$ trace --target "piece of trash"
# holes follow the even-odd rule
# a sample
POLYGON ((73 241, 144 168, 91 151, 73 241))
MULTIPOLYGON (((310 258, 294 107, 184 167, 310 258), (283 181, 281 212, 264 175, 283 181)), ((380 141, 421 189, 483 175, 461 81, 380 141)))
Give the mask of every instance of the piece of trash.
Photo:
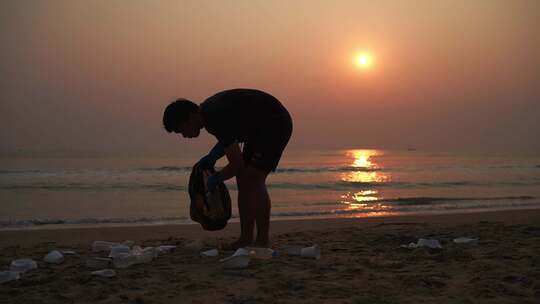
POLYGON ((137 258, 135 255, 127 254, 126 255, 120 256, 115 257, 113 260, 113 264, 115 268, 127 268, 133 265, 137 264, 137 258))
POLYGON ((62 253, 61 252, 57 250, 53 250, 46 255, 43 260, 48 263, 57 264, 59 264, 63 262, 64 261, 64 257, 62 253))
POLYGON ((453 242, 457 244, 467 244, 476 245, 479 239, 475 238, 459 237, 454 239, 453 242))
POLYGON ((62 254, 67 255, 76 255, 78 254, 74 251, 70 250, 64 250, 60 251, 62 254))
POLYGON ((119 254, 113 258, 113 263, 116 268, 126 268, 136 264, 147 263, 151 262, 157 256, 157 252, 156 248, 152 247, 142 248, 139 246, 135 246, 130 252, 126 253, 119 254))
POLYGON ((420 247, 426 247, 434 249, 441 249, 442 247, 439 241, 435 239, 423 239, 421 238, 415 243, 412 242, 407 245, 402 245, 399 247, 404 248, 412 249, 420 247))
POLYGON ((145 263, 150 262, 155 258, 157 258, 158 254, 156 248, 154 247, 150 247, 142 248, 138 246, 136 246, 135 250, 132 250, 132 254, 136 255, 138 260, 138 263, 145 263))
POLYGON ((207 257, 215 257, 219 256, 219 251, 216 249, 212 249, 202 252, 201 253, 202 256, 207 257))
POLYGON ((34 260, 30 259, 19 259, 12 261, 12 262, 10 266, 10 271, 18 272, 23 273, 30 270, 37 268, 37 264, 34 260))
POLYGON ((410 249, 417 248, 417 244, 412 242, 407 245, 402 245, 399 247, 403 248, 407 248, 410 249))
POLYGON ((247 250, 249 251, 249 255, 252 257, 259 259, 269 259, 276 256, 277 254, 275 251, 270 248, 254 247, 248 247, 247 250))
POLYGON ((313 245, 313 246, 302 248, 300 252, 300 256, 308 258, 314 258, 318 260, 321 256, 321 250, 319 246, 317 245, 313 245))
POLYGON ((86 266, 90 268, 99 269, 108 268, 111 262, 111 259, 109 258, 95 257, 96 258, 91 258, 86 260, 86 266))
POLYGON ((186 242, 183 247, 194 251, 200 251, 204 245, 202 241, 199 239, 195 240, 188 241, 186 242))
POLYGON ((438 249, 442 248, 442 247, 439 241, 435 239, 419 239, 417 243, 417 247, 428 247, 434 249, 438 249))
POLYGON ((244 256, 248 256, 248 258, 250 254, 249 251, 245 248, 238 248, 231 256, 221 259, 220 262, 224 262, 228 260, 234 258, 232 257, 244 256))
POLYGON ((249 256, 249 251, 245 248, 238 248, 234 253, 232 256, 249 256))
POLYGON ((11 281, 17 280, 21 277, 20 276, 19 272, 15 271, 1 271, 0 274, 0 284, 11 281))
POLYGON ((300 256, 301 254, 302 247, 296 246, 292 246, 294 247, 285 247, 284 250, 287 255, 296 256, 300 256))
POLYGON ((157 253, 160 254, 167 253, 175 249, 178 246, 170 245, 161 245, 156 248, 157 253))
POLYGON ((112 246, 119 245, 123 245, 129 247, 130 247, 135 243, 132 241, 127 240, 121 243, 105 241, 95 241, 93 242, 91 247, 93 252, 97 252, 106 251, 104 252, 110 251, 112 246))
POLYGON ((114 258, 121 255, 128 254, 129 254, 131 250, 129 246, 121 244, 116 244, 112 246, 111 246, 110 250, 109 257, 114 258))
POLYGON ((222 267, 226 269, 238 269, 245 268, 249 265, 250 259, 251 258, 247 255, 239 255, 235 256, 232 256, 222 261, 222 267))
POLYGON ((110 269, 101 269, 103 270, 99 270, 91 272, 92 276, 93 275, 104 277, 109 277, 107 278, 113 277, 117 274, 116 273, 114 270, 110 269))
POLYGON ((93 252, 110 251, 112 246, 117 245, 117 243, 105 241, 94 241, 92 244, 92 250, 93 252))

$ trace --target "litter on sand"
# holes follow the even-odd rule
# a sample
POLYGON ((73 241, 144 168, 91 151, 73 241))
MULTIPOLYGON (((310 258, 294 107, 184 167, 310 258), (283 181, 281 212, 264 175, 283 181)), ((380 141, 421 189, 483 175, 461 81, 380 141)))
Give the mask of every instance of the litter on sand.
POLYGON ((399 247, 403 248, 407 248, 412 249, 420 247, 426 247, 434 249, 441 249, 442 247, 439 241, 435 239, 421 239, 423 238, 419 239, 417 243, 412 242, 407 245, 402 245, 399 247))
POLYGON ((167 253, 175 249, 178 246, 170 245, 161 245, 156 248, 156 250, 158 254, 162 254, 167 253))
POLYGON ((216 249, 212 249, 205 251, 201 252, 201 256, 208 257, 215 257, 219 256, 219 251, 216 249))
POLYGON ((115 244, 110 247, 110 250, 109 257, 113 258, 118 257, 122 255, 129 254, 131 250, 130 247, 122 244, 115 244))
POLYGON ((55 264, 59 264, 63 262, 64 260, 64 256, 61 252, 57 250, 53 250, 46 255, 45 256, 43 260, 47 263, 55 264))
POLYGON ((204 245, 202 241, 199 239, 196 240, 188 241, 183 245, 184 248, 195 251, 200 251, 204 245))
POLYGON ((259 259, 269 259, 273 257, 277 256, 277 254, 274 250, 270 248, 254 247, 248 247, 247 249, 251 257, 259 259))
POLYGON ((118 245, 124 245, 129 247, 133 245, 133 241, 125 241, 121 243, 112 242, 106 241, 94 241, 91 247, 93 252, 99 252, 104 251, 106 252, 111 250, 111 247, 118 245))
POLYGON ((108 268, 111 262, 111 259, 109 258, 93 257, 95 258, 90 258, 86 260, 86 266, 90 268, 99 269, 108 268))
POLYGON ((10 266, 10 271, 19 272, 19 273, 23 273, 30 270, 35 269, 37 268, 37 264, 34 260, 30 259, 19 259, 12 261, 12 262, 10 266))
POLYGON ((113 277, 117 274, 116 273, 114 270, 110 269, 101 269, 103 270, 99 270, 91 272, 92 275, 94 275, 102 277, 109 277, 107 278, 113 277))
POLYGON ((457 244, 466 244, 475 245, 478 243, 478 239, 476 238, 459 237, 454 239, 453 242, 457 244))
POLYGON ((308 247, 304 247, 304 248, 296 246, 290 247, 285 247, 284 250, 286 254, 293 256, 299 256, 307 258, 311 258, 320 259, 321 255, 321 248, 316 243, 315 245, 308 247))
POLYGON ((19 272, 15 271, 1 271, 0 274, 0 284, 11 281, 17 280, 21 277, 20 276, 19 272))
POLYGON ((222 264, 222 267, 226 269, 240 269, 245 268, 249 266, 250 258, 248 255, 240 255, 234 256, 221 260, 222 264))
POLYGON ((156 248, 152 247, 141 248, 140 246, 135 246, 132 250, 126 253, 119 254, 113 258, 113 263, 116 268, 126 268, 136 264, 147 263, 151 262, 155 258, 157 257, 157 253, 156 248))

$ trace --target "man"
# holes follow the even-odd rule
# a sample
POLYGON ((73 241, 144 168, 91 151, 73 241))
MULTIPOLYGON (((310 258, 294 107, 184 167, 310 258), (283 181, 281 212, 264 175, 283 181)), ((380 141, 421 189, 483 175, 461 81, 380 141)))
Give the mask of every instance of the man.
POLYGON ((238 189, 238 207, 240 216, 241 232, 239 239, 230 245, 230 250, 252 245, 269 248, 269 225, 271 202, 266 186, 266 179, 269 173, 275 171, 292 133, 292 119, 285 107, 274 97, 262 91, 250 89, 234 89, 221 92, 206 99, 200 106, 186 99, 179 99, 168 105, 164 111, 163 124, 167 132, 181 133, 184 138, 198 137, 202 128, 217 138, 217 144, 198 163, 204 168, 213 167, 218 159, 226 155, 228 163, 222 170, 209 177, 207 184, 209 191, 213 191, 220 182, 236 177, 238 189), (258 229, 254 245, 253 235, 255 224, 258 229), (243 142, 243 149, 238 145, 243 142))

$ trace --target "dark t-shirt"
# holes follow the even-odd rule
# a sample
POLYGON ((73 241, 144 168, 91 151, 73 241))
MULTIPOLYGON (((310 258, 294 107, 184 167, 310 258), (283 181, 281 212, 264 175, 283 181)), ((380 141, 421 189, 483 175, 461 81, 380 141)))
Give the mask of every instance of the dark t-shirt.
POLYGON ((258 90, 248 89, 233 89, 218 93, 206 99, 201 105, 201 112, 206 124, 205 128, 209 133, 214 135, 222 145, 226 147, 236 141, 240 142, 244 142, 254 138, 267 121, 273 117, 288 113, 284 106, 274 97, 267 93, 258 90))

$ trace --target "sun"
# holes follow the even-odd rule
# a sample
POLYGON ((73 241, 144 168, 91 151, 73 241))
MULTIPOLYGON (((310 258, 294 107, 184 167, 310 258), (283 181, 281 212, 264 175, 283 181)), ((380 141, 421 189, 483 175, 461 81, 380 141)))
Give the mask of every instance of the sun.
POLYGON ((360 68, 365 69, 371 66, 372 64, 372 58, 370 54, 366 53, 358 53, 355 57, 354 61, 356 66, 360 68))

